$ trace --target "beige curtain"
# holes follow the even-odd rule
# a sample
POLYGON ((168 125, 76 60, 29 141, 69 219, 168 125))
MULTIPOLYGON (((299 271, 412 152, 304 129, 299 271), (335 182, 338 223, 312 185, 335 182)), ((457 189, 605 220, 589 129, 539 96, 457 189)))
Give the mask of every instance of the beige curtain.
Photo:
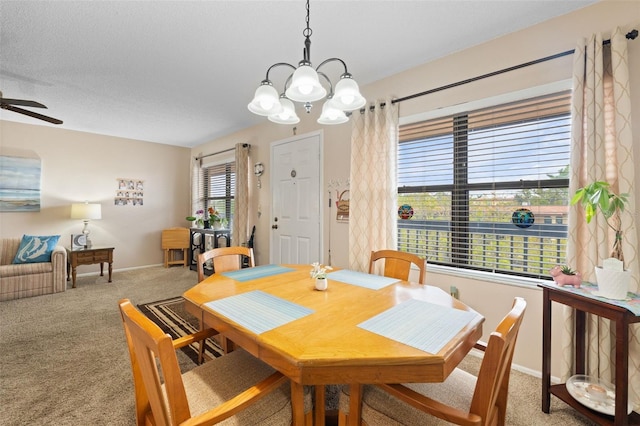
POLYGON ((371 108, 366 108, 364 113, 354 112, 351 146, 350 183, 349 258, 349 269, 367 272, 371 250, 388 249, 396 249, 397 220, 397 173, 398 121, 398 106, 387 99, 382 107, 379 101, 371 108))
POLYGON ((232 233, 233 245, 239 246, 247 242, 248 238, 249 220, 249 155, 250 145, 246 144, 236 144, 235 151, 236 175, 236 185, 234 197, 235 203, 235 207, 232 233))
MULTIPOLYGON (((635 163, 633 157, 627 52, 627 42, 621 30, 616 28, 612 36, 610 45, 603 47, 601 35, 594 35, 586 42, 581 39, 575 52, 573 80, 571 170, 569 191, 571 195, 579 188, 595 180, 608 181, 615 191, 633 194, 634 173, 635 163)), ((568 225, 567 263, 583 273, 584 280, 595 282, 594 267, 610 256, 614 238, 600 214, 587 225, 581 206, 571 206, 568 225)), ((588 314, 587 329, 587 374, 612 382, 615 376, 615 331, 610 321, 588 314)), ((640 280, 637 235, 634 227, 635 201, 631 196, 628 213, 623 214, 623 224, 625 267, 632 271, 632 291, 637 291, 640 280)), ((630 330, 629 377, 629 398, 637 412, 640 408, 640 325, 634 324, 630 330)), ((565 308, 564 313, 562 376, 564 381, 573 374, 573 357, 574 337, 572 309, 565 308)))

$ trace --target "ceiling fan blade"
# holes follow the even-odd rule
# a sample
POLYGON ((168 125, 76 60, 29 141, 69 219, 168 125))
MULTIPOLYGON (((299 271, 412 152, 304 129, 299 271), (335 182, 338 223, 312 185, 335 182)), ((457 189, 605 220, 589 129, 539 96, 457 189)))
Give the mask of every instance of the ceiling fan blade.
POLYGON ((0 98, 0 103, 4 104, 15 105, 31 107, 44 108, 48 108, 44 105, 35 101, 28 100, 16 99, 0 98))
POLYGON ((55 124, 62 124, 63 121, 50 117, 37 113, 20 108, 5 104, 2 104, 1 107, 3 109, 8 110, 26 115, 55 124))

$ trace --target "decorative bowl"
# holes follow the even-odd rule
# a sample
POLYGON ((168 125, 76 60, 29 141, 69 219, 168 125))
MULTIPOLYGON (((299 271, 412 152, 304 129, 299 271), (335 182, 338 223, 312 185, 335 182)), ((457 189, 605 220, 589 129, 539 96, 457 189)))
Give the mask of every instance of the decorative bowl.
MULTIPOLYGON (((570 395, 580 403, 591 409, 611 416, 615 416, 615 386, 607 381, 597 378, 585 375, 573 375, 566 383, 566 387, 570 395)), ((627 415, 631 412, 633 407, 629 403, 627 415)))

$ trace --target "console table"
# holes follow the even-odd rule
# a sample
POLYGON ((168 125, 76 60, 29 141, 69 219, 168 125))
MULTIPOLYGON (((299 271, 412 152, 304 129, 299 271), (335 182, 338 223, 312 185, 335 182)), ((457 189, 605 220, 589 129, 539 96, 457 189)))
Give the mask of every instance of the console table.
POLYGON ((226 243, 226 247, 231 247, 231 231, 228 229, 215 229, 193 228, 189 228, 190 232, 189 257, 189 261, 190 269, 194 270, 197 268, 197 264, 195 256, 195 250, 198 249, 200 253, 205 251, 205 235, 212 235, 213 237, 214 244, 213 248, 219 248, 219 239, 224 238, 226 243), (199 238, 195 237, 199 234, 199 238))
MULTIPOLYGON (((634 412, 627 416, 628 402, 628 356, 629 324, 640 322, 640 314, 631 311, 621 303, 591 295, 588 284, 584 289, 574 289, 570 287, 559 287, 552 283, 539 285, 543 290, 543 353, 542 376, 542 412, 550 413, 550 395, 554 395, 593 421, 601 425, 640 425, 640 415, 634 412), (611 417, 592 410, 575 400, 569 393, 565 384, 551 385, 551 301, 566 305, 575 309, 575 374, 585 374, 586 322, 586 313, 590 313, 610 320, 614 322, 616 333, 615 364, 615 383, 616 387, 615 404, 615 417, 611 417)), ((598 288, 591 286, 594 290, 598 288)))
POLYGON ((76 249, 74 250, 67 248, 67 282, 72 278, 72 288, 76 288, 76 269, 78 265, 83 265, 100 264, 100 276, 104 276, 104 263, 108 263, 108 282, 112 282, 113 247, 105 247, 76 249))

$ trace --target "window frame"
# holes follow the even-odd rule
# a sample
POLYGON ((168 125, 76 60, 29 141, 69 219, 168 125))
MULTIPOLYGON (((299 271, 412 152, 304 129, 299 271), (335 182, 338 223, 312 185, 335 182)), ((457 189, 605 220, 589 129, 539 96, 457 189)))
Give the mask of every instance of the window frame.
MULTIPOLYGON (((517 102, 565 91, 571 90, 571 80, 564 80, 494 97, 448 107, 440 108, 436 111, 408 116, 400 119, 400 126, 415 124, 422 121, 440 119, 456 115, 463 115, 462 112, 479 110, 485 108, 513 102, 517 102)), ((550 277, 500 271, 494 271, 483 268, 470 266, 463 267, 455 265, 447 265, 427 262, 428 269, 432 272, 455 276, 529 287, 538 283, 543 279, 550 279, 550 277)), ((490 183, 466 183, 456 190, 455 196, 467 199, 466 208, 467 220, 459 220, 457 224, 458 230, 463 232, 468 231, 468 219, 469 215, 468 194, 470 190, 487 189, 495 190, 502 189, 513 189, 513 182, 501 182, 490 183)), ((548 179, 544 181, 544 188, 569 188, 569 177, 557 179, 548 179)), ((539 180, 518 181, 518 189, 540 189, 539 180)), ((415 193, 419 186, 407 187, 402 187, 398 184, 398 195, 405 193, 415 193)), ((457 185, 436 185, 429 187, 431 191, 437 190, 446 191, 457 185)), ((454 149, 454 153, 457 157, 455 161, 462 161, 467 154, 465 150, 454 149)), ((465 142, 465 135, 457 135, 453 138, 457 148, 465 142)), ((466 176, 458 176, 454 173, 455 180, 464 180, 466 176)), ((465 241, 457 241, 457 245, 463 245, 465 241)), ((450 223, 453 229, 453 216, 450 223)), ((455 193, 451 191, 451 199, 455 193)), ((428 187, 422 186, 423 191, 428 187)), ((400 233, 396 237, 399 241, 400 233)), ((455 242, 451 241, 452 248, 455 242)))

